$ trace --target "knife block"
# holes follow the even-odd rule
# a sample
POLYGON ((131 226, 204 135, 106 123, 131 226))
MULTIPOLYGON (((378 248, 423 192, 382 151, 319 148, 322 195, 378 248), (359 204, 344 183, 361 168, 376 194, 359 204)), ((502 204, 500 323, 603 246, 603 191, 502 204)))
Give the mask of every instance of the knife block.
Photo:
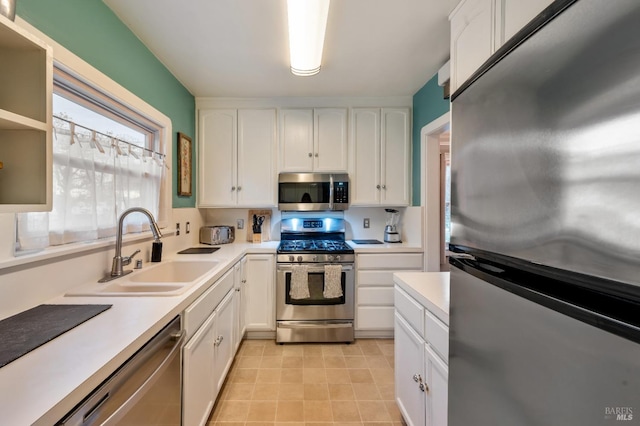
POLYGON ((253 236, 253 243, 261 243, 262 241, 262 234, 260 233, 254 233, 253 236))

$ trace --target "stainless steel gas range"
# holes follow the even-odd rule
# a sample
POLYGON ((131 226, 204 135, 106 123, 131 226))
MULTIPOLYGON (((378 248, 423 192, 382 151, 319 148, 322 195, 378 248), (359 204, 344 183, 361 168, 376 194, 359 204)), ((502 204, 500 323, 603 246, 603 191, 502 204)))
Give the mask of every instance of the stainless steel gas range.
POLYGON ((276 311, 277 326, 276 341, 280 343, 291 342, 350 342, 354 340, 354 296, 355 290, 354 251, 345 241, 345 226, 344 219, 335 217, 313 217, 305 216, 293 217, 283 216, 281 223, 281 242, 277 250, 276 311))

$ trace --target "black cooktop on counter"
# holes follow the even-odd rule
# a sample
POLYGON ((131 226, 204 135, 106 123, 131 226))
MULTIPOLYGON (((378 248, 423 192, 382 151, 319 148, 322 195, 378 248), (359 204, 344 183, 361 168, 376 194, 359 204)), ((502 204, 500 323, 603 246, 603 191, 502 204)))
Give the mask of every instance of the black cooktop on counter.
POLYGON ((209 254, 214 252, 220 249, 220 247, 193 247, 178 252, 177 254, 209 254))
POLYGON ((4 366, 33 350, 57 337, 110 308, 113 305, 85 305, 73 304, 71 305, 40 305, 0 321, 0 363, 0 367, 4 366))
POLYGON ((355 239, 351 241, 356 244, 383 244, 382 242, 376 239, 355 239))

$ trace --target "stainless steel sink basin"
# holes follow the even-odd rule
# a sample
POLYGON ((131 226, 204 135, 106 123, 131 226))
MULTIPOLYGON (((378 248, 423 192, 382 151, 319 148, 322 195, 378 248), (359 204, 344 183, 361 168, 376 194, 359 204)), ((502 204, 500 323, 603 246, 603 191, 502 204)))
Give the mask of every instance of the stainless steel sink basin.
POLYGON ((220 264, 219 259, 209 261, 168 261, 139 270, 107 283, 95 283, 75 289, 67 293, 66 296, 175 296, 184 292, 202 277, 220 264))

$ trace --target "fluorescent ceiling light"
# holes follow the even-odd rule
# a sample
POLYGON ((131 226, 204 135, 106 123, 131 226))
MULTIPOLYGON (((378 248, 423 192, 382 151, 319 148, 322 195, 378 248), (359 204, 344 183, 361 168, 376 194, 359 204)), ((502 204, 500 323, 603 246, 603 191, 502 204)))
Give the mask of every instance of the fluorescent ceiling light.
POLYGON ((320 70, 325 32, 330 0, 288 0, 288 20, 290 53, 291 71, 294 75, 303 76, 309 76, 317 74, 320 70))

